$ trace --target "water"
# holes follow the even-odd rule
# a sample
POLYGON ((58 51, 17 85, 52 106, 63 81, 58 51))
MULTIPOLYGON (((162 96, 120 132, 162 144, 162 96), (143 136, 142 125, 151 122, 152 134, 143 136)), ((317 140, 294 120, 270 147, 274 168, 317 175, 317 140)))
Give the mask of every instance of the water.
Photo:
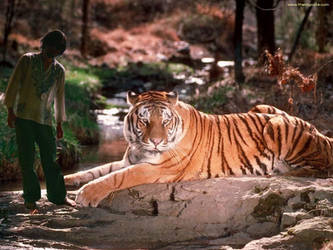
POLYGON ((74 172, 85 170, 110 162, 115 161, 121 160, 125 152, 127 147, 127 143, 124 138, 123 133, 123 117, 128 111, 128 105, 125 100, 126 93, 119 93, 113 98, 108 99, 107 102, 110 105, 115 107, 109 109, 101 110, 96 110, 97 118, 97 122, 100 129, 99 140, 99 144, 97 145, 82 146, 82 157, 78 166, 73 169, 64 172, 64 174, 70 174, 74 172))
MULTIPOLYGON (((124 103, 123 108, 113 108, 104 110, 100 110, 96 111, 97 115, 97 122, 99 126, 100 130, 100 139, 98 145, 82 147, 83 155, 80 163, 78 167, 75 171, 79 171, 87 169, 110 162, 115 161, 121 160, 125 152, 127 147, 127 143, 124 138, 123 133, 123 122, 121 118, 129 110, 125 107, 126 103, 124 103)), ((110 103, 115 103, 111 98, 107 101, 110 103)))

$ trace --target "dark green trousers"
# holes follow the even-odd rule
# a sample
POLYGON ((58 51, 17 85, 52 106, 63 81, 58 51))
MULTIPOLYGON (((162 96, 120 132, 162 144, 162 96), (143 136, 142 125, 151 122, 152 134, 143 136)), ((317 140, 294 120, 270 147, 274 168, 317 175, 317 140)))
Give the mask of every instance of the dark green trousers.
POLYGON ((66 196, 66 191, 64 183, 64 179, 59 166, 56 162, 56 145, 54 133, 52 127, 47 125, 43 125, 30 120, 16 118, 16 137, 18 149, 19 162, 21 169, 23 181, 23 197, 26 202, 35 202, 41 198, 41 192, 39 180, 34 169, 35 151, 35 142, 39 147, 41 161, 46 181, 47 194, 48 200, 56 204, 63 204, 66 196))

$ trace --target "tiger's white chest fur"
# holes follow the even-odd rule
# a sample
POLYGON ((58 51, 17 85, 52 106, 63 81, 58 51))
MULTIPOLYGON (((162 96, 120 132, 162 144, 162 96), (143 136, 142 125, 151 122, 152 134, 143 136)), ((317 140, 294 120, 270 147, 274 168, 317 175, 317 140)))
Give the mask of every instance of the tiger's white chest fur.
POLYGON ((129 149, 127 157, 126 157, 129 164, 130 165, 142 163, 146 163, 157 164, 159 163, 161 156, 161 152, 151 151, 144 150, 140 149, 138 149, 134 146, 131 146, 129 149))

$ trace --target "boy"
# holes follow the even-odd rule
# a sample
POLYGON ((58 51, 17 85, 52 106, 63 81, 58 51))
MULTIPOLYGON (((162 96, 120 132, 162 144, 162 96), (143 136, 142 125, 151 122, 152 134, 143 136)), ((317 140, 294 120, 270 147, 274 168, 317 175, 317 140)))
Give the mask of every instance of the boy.
POLYGON ((75 202, 67 198, 63 175, 59 166, 56 162, 56 143, 52 128, 52 119, 51 106, 54 100, 55 117, 56 123, 56 135, 58 140, 63 137, 62 122, 66 120, 65 109, 64 87, 65 77, 65 72, 64 68, 55 58, 63 54, 66 48, 66 37, 64 33, 59 30, 54 30, 43 36, 41 40, 41 51, 36 53, 29 53, 25 54, 20 58, 10 79, 6 92, 4 102, 8 110, 8 126, 15 129, 19 160, 23 181, 23 196, 26 208, 31 209, 36 209, 36 201, 41 198, 41 193, 39 181, 34 169, 35 141, 39 147, 42 165, 45 176, 48 200, 56 204, 64 204, 75 206, 75 202))

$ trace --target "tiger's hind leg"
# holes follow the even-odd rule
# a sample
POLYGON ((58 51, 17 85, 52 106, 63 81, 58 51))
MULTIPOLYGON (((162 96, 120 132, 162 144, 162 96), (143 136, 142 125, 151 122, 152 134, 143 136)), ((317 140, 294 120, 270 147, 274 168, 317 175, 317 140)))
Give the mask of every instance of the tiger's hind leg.
POLYGON ((277 116, 270 119, 265 126, 263 132, 263 136, 268 149, 272 152, 275 158, 286 163, 291 168, 280 168, 272 169, 286 175, 303 176, 325 176, 333 167, 333 140, 323 135, 312 125, 299 118, 287 115, 288 116, 277 116))
POLYGON ((65 185, 68 186, 78 186, 89 182, 93 180, 123 168, 127 166, 125 166, 125 162, 123 159, 122 161, 118 161, 109 163, 87 170, 64 176, 65 185))

